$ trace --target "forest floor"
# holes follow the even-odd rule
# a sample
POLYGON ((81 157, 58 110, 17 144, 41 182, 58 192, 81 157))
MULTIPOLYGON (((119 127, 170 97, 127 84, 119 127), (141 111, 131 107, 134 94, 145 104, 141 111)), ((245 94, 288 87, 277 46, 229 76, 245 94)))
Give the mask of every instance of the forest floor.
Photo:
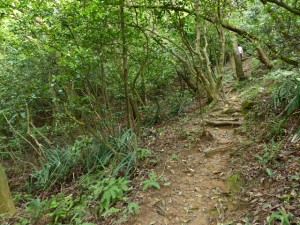
MULTIPOLYGON (((236 211, 235 197, 232 196, 232 191, 236 188, 238 181, 232 170, 230 163, 231 154, 238 149, 241 142, 245 142, 237 131, 243 120, 241 113, 241 101, 239 96, 232 91, 231 83, 223 88, 226 95, 225 101, 221 102, 206 110, 203 118, 198 110, 187 113, 178 118, 163 125, 157 127, 152 131, 152 135, 145 139, 144 147, 151 149, 157 155, 158 161, 158 165, 154 169, 158 177, 161 185, 160 189, 149 189, 144 192, 139 192, 135 193, 135 199, 140 205, 140 213, 129 220, 126 224, 147 225, 187 224, 194 225, 222 224, 230 220, 227 215, 227 211, 236 211), (205 121, 205 128, 203 128, 203 120, 205 121)), ((243 69, 249 70, 249 65, 245 62, 246 68, 243 69)), ((141 169, 140 174, 145 173, 141 169)))
MULTIPOLYGON (((231 151, 240 141, 240 136, 235 133, 236 126, 224 126, 218 127, 211 125, 206 125, 206 136, 203 136, 203 131, 199 114, 194 114, 192 119, 185 117, 178 121, 174 121, 162 129, 165 131, 158 131, 156 137, 148 144, 148 148, 156 150, 155 154, 159 154, 159 165, 154 169, 163 183, 160 190, 151 189, 145 192, 136 193, 136 197, 141 205, 140 214, 132 218, 127 224, 139 224, 143 225, 158 224, 188 224, 201 225, 216 224, 216 220, 223 223, 226 219, 226 210, 232 209, 233 205, 231 200, 229 187, 226 183, 231 176, 232 171, 228 165, 231 151)), ((233 113, 235 117, 229 116, 226 112, 233 110, 239 111, 239 102, 234 94, 228 97, 228 105, 221 109, 210 113, 206 118, 210 120, 240 122, 242 119, 239 113, 233 113)))

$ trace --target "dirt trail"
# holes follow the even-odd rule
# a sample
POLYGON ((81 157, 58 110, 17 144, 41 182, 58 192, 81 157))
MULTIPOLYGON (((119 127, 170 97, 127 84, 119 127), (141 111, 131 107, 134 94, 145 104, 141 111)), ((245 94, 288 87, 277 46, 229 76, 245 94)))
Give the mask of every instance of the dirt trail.
MULTIPOLYGON (((160 178, 161 190, 149 189, 144 192, 139 192, 136 196, 140 204, 140 213, 125 224, 146 225, 180 225, 184 224, 199 225, 217 224, 217 222, 227 222, 226 211, 231 208, 229 188, 225 181, 231 176, 231 170, 228 166, 231 150, 239 141, 239 137, 235 132, 237 126, 232 125, 220 126, 207 125, 208 135, 204 137, 199 113, 193 113, 179 119, 162 128, 157 128, 156 133, 148 144, 149 149, 156 149, 156 153, 160 159, 160 165, 155 168, 156 173, 160 178)), ((227 97, 227 104, 215 107, 219 110, 211 110, 204 119, 217 122, 228 121, 241 122, 239 99, 236 95, 229 93, 227 97)))

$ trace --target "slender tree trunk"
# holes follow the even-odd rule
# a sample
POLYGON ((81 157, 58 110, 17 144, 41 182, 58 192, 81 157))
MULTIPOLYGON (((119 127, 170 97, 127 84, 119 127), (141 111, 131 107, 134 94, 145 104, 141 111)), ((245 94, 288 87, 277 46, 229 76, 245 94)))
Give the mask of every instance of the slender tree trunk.
POLYGON ((223 76, 224 72, 223 74, 223 69, 225 65, 225 37, 224 32, 222 26, 218 26, 217 31, 218 29, 218 33, 220 48, 220 55, 218 69, 218 74, 219 76, 223 76))
POLYGON ((134 129, 137 136, 139 136, 140 132, 140 120, 141 122, 140 114, 136 103, 131 97, 130 99, 130 103, 132 110, 133 117, 134 121, 134 129))
POLYGON ((196 53, 198 57, 199 61, 199 65, 196 69, 197 76, 199 77, 206 92, 207 98, 208 98, 208 102, 211 102, 219 99, 219 88, 217 84, 217 80, 214 77, 214 75, 211 69, 211 64, 207 51, 208 42, 207 37, 207 29, 206 24, 204 24, 203 29, 203 37, 204 45, 201 52, 201 33, 200 12, 200 1, 198 0, 195 3, 196 27, 196 53), (202 67, 206 67, 206 71, 204 72, 202 67))
POLYGON ((120 6, 121 32, 122 42, 122 75, 124 86, 125 95, 126 109, 126 113, 127 127, 128 129, 132 127, 132 120, 131 115, 132 115, 131 111, 130 100, 129 92, 128 77, 128 61, 127 63, 128 57, 128 53, 126 35, 125 15, 124 10, 124 0, 123 0, 120 6))
MULTIPOLYGON (((108 94, 107 89, 106 75, 103 62, 101 62, 100 65, 100 74, 101 78, 100 78, 102 82, 102 94, 104 99, 105 109, 106 107, 105 113, 107 117, 108 115, 109 120, 112 122, 113 120, 111 107, 108 94)), ((108 128, 109 132, 113 132, 115 127, 111 126, 109 127, 108 128)))
POLYGON ((205 23, 204 28, 204 46, 202 52, 203 55, 206 63, 206 76, 208 81, 208 85, 205 87, 209 103, 215 100, 219 100, 220 87, 222 79, 221 78, 223 77, 218 77, 218 78, 214 75, 212 70, 211 69, 211 64, 207 51, 208 44, 207 35, 207 27, 205 23))
POLYGON ((217 11, 219 23, 216 25, 217 29, 219 42, 220 48, 220 55, 218 69, 218 75, 222 77, 223 77, 223 69, 225 65, 225 36, 223 28, 221 24, 223 19, 221 11, 221 5, 220 0, 218 0, 217 11))
POLYGON ((144 74, 143 72, 141 75, 141 99, 142 101, 144 106, 148 105, 147 104, 146 93, 146 88, 144 74))

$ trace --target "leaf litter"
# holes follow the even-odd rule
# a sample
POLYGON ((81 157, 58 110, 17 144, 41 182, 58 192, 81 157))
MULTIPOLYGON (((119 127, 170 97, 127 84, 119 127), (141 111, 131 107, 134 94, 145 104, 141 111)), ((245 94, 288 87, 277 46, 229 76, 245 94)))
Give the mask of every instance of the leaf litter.
POLYGON ((237 127, 242 121, 242 117, 237 115, 234 109, 235 117, 234 119, 230 113, 224 116, 223 111, 228 107, 239 107, 236 95, 228 96, 228 105, 217 106, 222 110, 214 110, 210 113, 206 113, 205 121, 208 121, 213 116, 215 124, 207 123, 206 129, 209 136, 205 135, 202 128, 199 112, 190 113, 174 119, 169 123, 153 128, 155 134, 160 134, 149 139, 145 138, 143 147, 151 149, 158 158, 157 166, 154 169, 161 179, 159 182, 163 184, 160 189, 150 189, 145 192, 137 191, 133 200, 140 202, 140 214, 132 217, 125 224, 147 225, 151 224, 162 225, 180 225, 184 224, 205 225, 223 223, 229 220, 226 212, 233 209, 233 200, 228 186, 225 181, 232 175, 232 170, 229 166, 230 153, 239 140, 239 136, 235 131, 237 127), (222 119, 216 123, 218 117, 222 119), (221 126, 215 127, 218 122, 221 126), (233 98, 232 103, 230 103, 230 98, 233 98), (188 120, 183 116, 189 116, 188 120))

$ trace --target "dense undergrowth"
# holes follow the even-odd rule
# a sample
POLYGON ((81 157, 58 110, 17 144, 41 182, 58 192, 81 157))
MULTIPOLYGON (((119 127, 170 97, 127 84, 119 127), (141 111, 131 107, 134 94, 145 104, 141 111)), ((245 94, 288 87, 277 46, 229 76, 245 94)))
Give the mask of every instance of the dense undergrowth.
POLYGON ((245 116, 245 126, 239 130, 247 137, 243 143, 239 146, 239 150, 233 153, 232 165, 236 173, 240 175, 243 182, 241 186, 242 197, 237 200, 238 208, 244 201, 248 205, 244 211, 245 216, 238 215, 237 221, 244 221, 245 224, 281 224, 285 225, 296 224, 300 224, 300 213, 299 209, 300 197, 300 187, 299 183, 300 177, 300 151, 300 123, 299 119, 300 107, 300 87, 299 70, 296 69, 292 70, 273 70, 262 76, 254 76, 247 81, 250 85, 239 84, 237 88, 240 90, 244 101, 242 105, 242 110, 245 116))
MULTIPOLYGON (((26 158, 26 151, 22 150, 22 145, 26 144, 27 139, 23 140, 21 135, 13 135, 5 137, 10 140, 5 142, 10 151, 1 151, 1 162, 11 163, 15 165, 6 171, 15 184, 12 190, 18 213, 14 218, 8 219, 3 217, 2 224, 82 224, 86 225, 108 223, 113 219, 112 215, 117 215, 119 222, 124 221, 131 215, 139 212, 139 207, 137 203, 130 200, 129 196, 133 185, 131 181, 134 176, 136 167, 142 163, 144 159, 151 157, 151 149, 139 148, 139 139, 133 129, 126 130, 119 128, 113 134, 100 138, 92 134, 88 135, 79 135, 71 145, 69 141, 53 147, 44 145, 38 160, 31 158, 26 158), (23 175, 19 173, 25 168, 23 175), (25 159, 28 162, 24 168, 25 159)), ((153 124, 165 121, 181 113, 184 107, 191 102, 190 94, 186 93, 176 93, 175 94, 156 101, 154 111, 147 112, 148 108, 143 108, 148 116, 143 119, 143 126, 148 127, 153 124)), ((149 173, 149 177, 140 182, 139 186, 143 191, 151 187, 160 188, 155 173, 149 173)), ((60 132, 51 135, 52 140, 58 140, 60 132)), ((71 132, 77 131, 72 127, 62 127, 71 132)), ((69 137, 65 132, 65 138, 69 137)))
MULTIPOLYGON (((41 166, 35 167, 30 176, 26 192, 21 192, 15 195, 15 199, 18 203, 20 213, 13 220, 13 224, 90 224, 99 223, 107 213, 119 211, 112 207, 118 200, 124 200, 125 194, 130 188, 130 178, 136 158, 136 154, 140 151, 137 146, 137 140, 132 130, 128 130, 115 137, 110 137, 106 145, 93 138, 82 136, 71 146, 66 146, 62 148, 48 149, 44 153, 45 159, 41 161, 41 166)), ((138 206, 134 203, 128 203, 122 208, 130 213, 138 211, 138 206)))
MULTIPOLYGON (((21 183, 27 187, 14 189, 14 196, 19 212, 14 218, 3 220, 1 224, 83 224, 87 225, 113 223, 113 215, 117 215, 119 222, 126 221, 131 215, 139 212, 139 205, 129 197, 133 186, 132 181, 135 169, 143 160, 151 155, 151 150, 139 147, 138 139, 133 130, 119 130, 113 135, 109 135, 102 140, 93 136, 81 135, 71 144, 45 148, 43 155, 39 161, 32 160, 30 167, 29 178, 21 183)), ((280 221, 283 225, 299 224, 300 214, 299 208, 300 194, 299 190, 300 172, 299 168, 300 158, 299 152, 300 126, 299 116, 300 110, 300 89, 299 70, 274 70, 264 75, 255 73, 245 81, 238 82, 233 87, 240 93, 243 99, 242 108, 245 118, 245 125, 240 130, 247 138, 245 143, 241 142, 240 150, 233 154, 233 167, 237 174, 241 177, 242 197, 238 202, 248 202, 249 206, 242 217, 238 214, 237 222, 242 220, 247 224, 275 224, 280 221)), ((164 121, 180 113, 191 100, 189 93, 174 93, 163 100, 152 101, 156 107, 142 108, 150 116, 143 119, 145 126, 164 121)), ((25 154, 17 149, 25 141, 18 136, 14 136, 16 143, 10 141, 5 143, 15 148, 15 154, 6 154, 2 150, 1 159, 17 160, 25 154)), ((150 187, 159 188, 156 174, 152 172, 146 179, 139 184, 142 191, 150 187)))

